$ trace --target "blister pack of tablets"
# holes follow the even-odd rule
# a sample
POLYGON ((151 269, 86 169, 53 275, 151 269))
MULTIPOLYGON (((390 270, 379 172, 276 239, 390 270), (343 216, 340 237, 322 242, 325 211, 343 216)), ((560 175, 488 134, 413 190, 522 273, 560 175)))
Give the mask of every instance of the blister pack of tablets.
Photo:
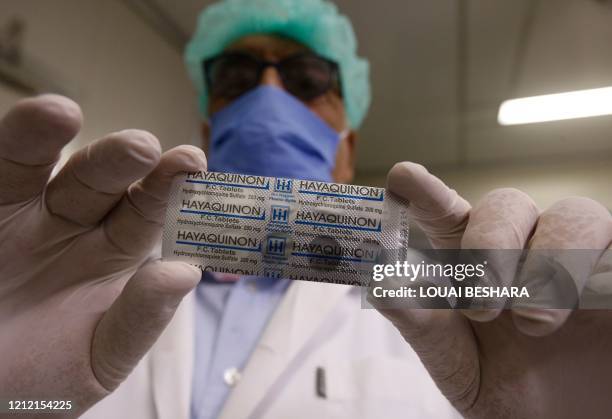
POLYGON ((177 176, 169 201, 163 237, 163 258, 167 260, 181 260, 196 266, 205 271, 254 276, 263 276, 355 285, 367 285, 372 277, 372 266, 391 257, 396 260, 408 247, 408 223, 407 204, 383 188, 270 177, 213 172, 195 172, 177 176))

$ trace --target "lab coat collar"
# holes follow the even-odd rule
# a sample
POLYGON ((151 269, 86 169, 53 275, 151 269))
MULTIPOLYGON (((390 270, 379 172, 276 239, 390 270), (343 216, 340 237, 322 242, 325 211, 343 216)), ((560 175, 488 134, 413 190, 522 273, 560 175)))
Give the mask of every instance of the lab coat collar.
POLYGON ((190 408, 194 355, 195 292, 190 292, 182 301, 173 318, 150 352, 150 362, 153 396, 159 419, 190 419, 190 408))
POLYGON ((329 313, 352 288, 348 286, 315 283, 306 281, 294 281, 290 286, 285 296, 266 327, 262 336, 251 355, 242 375, 242 379, 230 394, 220 415, 220 419, 247 418, 270 389, 275 381, 311 336, 324 322, 329 313))
MULTIPOLYGON (((231 392, 220 415, 220 419, 247 418, 266 394, 274 382, 310 337, 322 324, 331 311, 353 287, 300 281, 293 281, 281 302, 267 325, 244 370, 242 380, 231 392)), ((159 419, 189 419, 192 390, 192 380, 194 361, 195 293, 191 292, 183 300, 172 320, 160 337, 150 353, 150 362, 153 396, 159 419)))

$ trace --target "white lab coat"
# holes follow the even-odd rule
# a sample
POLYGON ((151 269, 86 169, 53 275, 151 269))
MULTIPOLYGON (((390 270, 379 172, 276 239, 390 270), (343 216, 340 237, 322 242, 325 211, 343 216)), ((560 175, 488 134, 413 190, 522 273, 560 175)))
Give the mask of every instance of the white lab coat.
MULTIPOLYGON (((428 375, 417 356, 392 325, 375 310, 361 308, 359 289, 347 286, 295 281, 290 286, 263 333, 242 373, 242 378, 232 390, 220 415, 220 419, 324 419, 331 418, 440 419, 460 417, 442 395, 428 375), (323 369, 319 379, 319 392, 326 396, 317 395, 317 368, 323 369)), ((154 346, 120 387, 82 416, 87 419, 189 419, 194 348, 194 293, 185 298, 170 324, 154 346)))

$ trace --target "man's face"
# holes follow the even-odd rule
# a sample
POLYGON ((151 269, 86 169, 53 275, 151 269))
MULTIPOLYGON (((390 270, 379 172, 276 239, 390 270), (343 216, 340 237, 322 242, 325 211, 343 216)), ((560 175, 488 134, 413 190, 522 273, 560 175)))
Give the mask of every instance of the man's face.
MULTIPOLYGON (((277 62, 297 53, 309 51, 307 47, 295 41, 275 35, 251 35, 241 38, 226 48, 226 51, 239 52, 244 52, 266 61, 277 62)), ((347 128, 346 117, 343 101, 337 89, 330 89, 324 94, 309 101, 302 101, 309 109, 315 113, 337 132, 341 132, 347 128)), ((354 163, 356 135, 352 130, 338 145, 335 168, 332 175, 336 182, 350 182, 354 174, 354 163)), ((260 83, 284 89, 281 78, 276 69, 268 66, 263 73, 260 83)), ((212 95, 208 103, 208 110, 209 116, 220 110, 233 101, 226 98, 212 95)), ((205 121, 203 128, 203 149, 208 152, 208 141, 210 128, 205 121)))

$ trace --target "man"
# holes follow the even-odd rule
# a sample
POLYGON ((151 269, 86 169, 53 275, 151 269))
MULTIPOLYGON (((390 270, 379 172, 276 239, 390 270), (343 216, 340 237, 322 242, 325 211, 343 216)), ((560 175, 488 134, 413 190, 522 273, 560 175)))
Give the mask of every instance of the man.
MULTIPOLYGON (((360 310, 358 290, 344 286, 284 280, 208 276, 180 262, 145 262, 160 235, 168 191, 175 173, 205 169, 346 182, 352 179, 357 128, 367 108, 367 65, 354 55, 354 39, 347 20, 323 0, 228 0, 205 10, 186 56, 191 73, 200 90, 202 108, 211 117, 204 127, 204 149, 209 152, 209 163, 201 150, 185 145, 161 154, 157 140, 146 132, 130 130, 112 134, 75 153, 56 177, 46 184, 60 148, 78 132, 82 119, 78 105, 62 97, 44 96, 19 102, 0 124, 0 338, 0 396, 5 399, 71 400, 73 408, 66 416, 84 413, 85 418, 357 418, 445 418, 462 414, 467 417, 605 417, 611 407, 608 398, 612 365, 608 360, 612 339, 607 330, 612 318, 608 313, 531 310, 497 311, 381 310, 391 323, 374 310, 360 310)), ((612 240, 612 220, 607 209, 587 198, 564 199, 541 214, 531 199, 515 189, 492 190, 474 208, 421 166, 403 162, 390 169, 388 189, 408 200, 410 213, 437 248, 578 248, 604 250, 612 240)), ((609 263, 595 261, 584 268, 600 283, 610 279, 609 263)))

